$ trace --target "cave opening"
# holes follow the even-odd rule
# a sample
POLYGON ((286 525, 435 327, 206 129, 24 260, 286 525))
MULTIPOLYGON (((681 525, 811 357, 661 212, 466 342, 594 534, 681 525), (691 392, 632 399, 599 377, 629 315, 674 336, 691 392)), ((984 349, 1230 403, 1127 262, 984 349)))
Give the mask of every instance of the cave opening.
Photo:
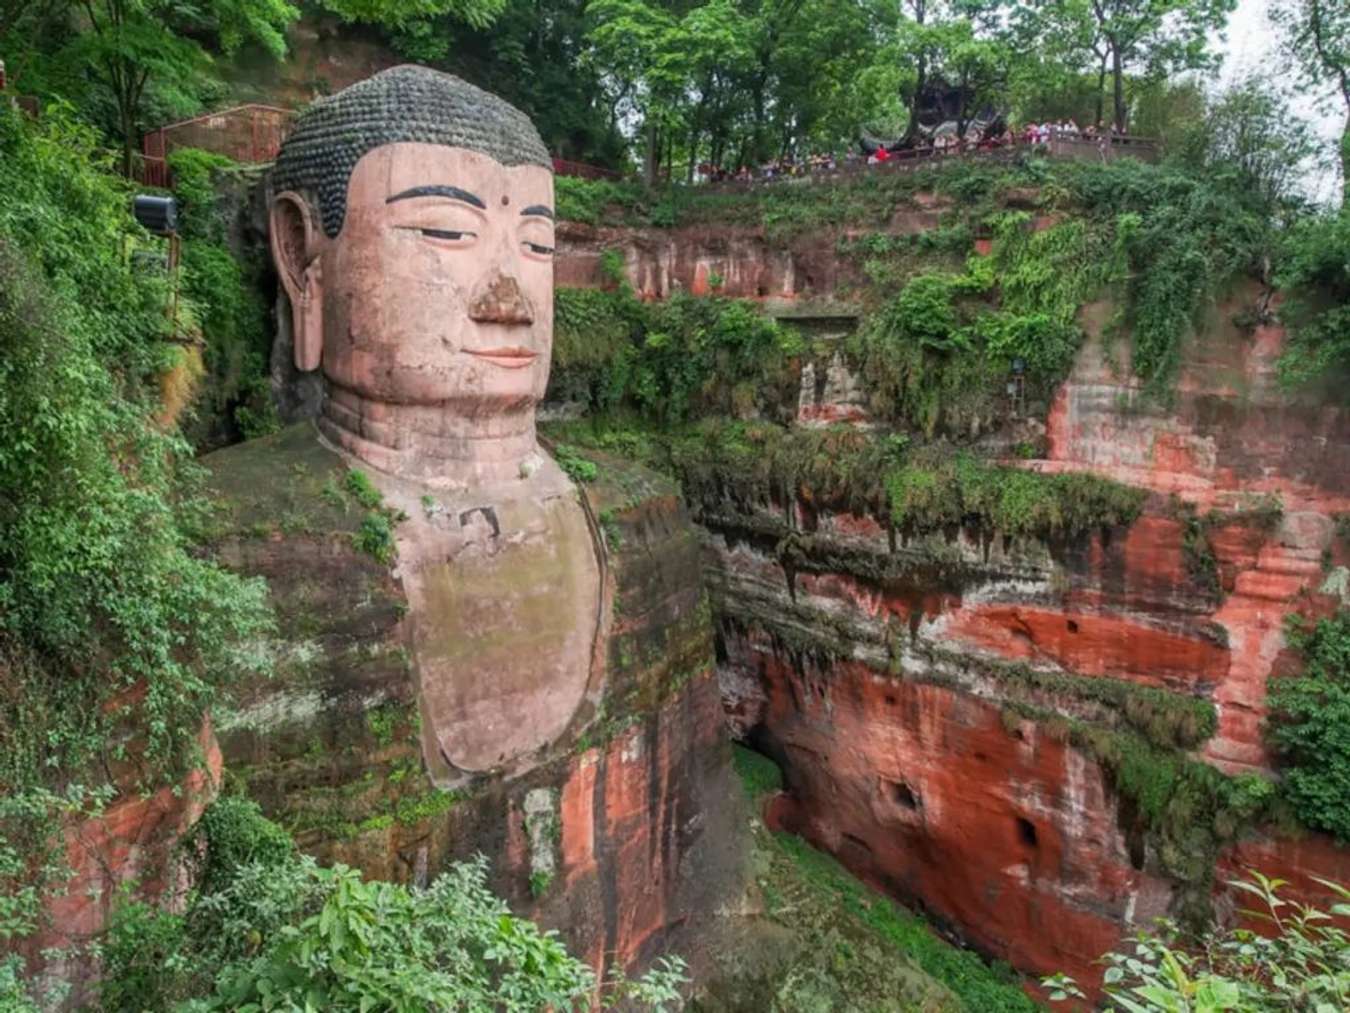
POLYGON ((888 782, 891 796, 893 800, 902 807, 911 810, 917 810, 920 804, 918 796, 913 791, 908 784, 903 781, 888 782))
POLYGON ((1022 817, 1016 817, 1016 821, 1019 838, 1023 844, 1034 849, 1038 846, 1038 842, 1037 831, 1033 823, 1022 817))

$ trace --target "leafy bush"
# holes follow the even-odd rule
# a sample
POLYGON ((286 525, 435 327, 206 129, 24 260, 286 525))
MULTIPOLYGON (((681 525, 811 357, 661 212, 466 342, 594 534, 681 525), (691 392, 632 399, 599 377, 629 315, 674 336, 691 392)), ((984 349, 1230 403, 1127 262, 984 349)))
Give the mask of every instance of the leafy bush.
POLYGON ((271 335, 259 281, 263 265, 237 257, 228 244, 229 225, 217 188, 238 175, 238 167, 228 158, 195 148, 174 149, 168 159, 181 212, 183 293, 198 312, 180 314, 185 332, 196 328, 204 341, 206 366, 211 379, 201 392, 200 415, 192 433, 198 445, 216 445, 238 435, 249 439, 275 431, 279 426, 268 383, 268 363, 271 335))
MULTIPOLYGON (((1193 943, 1184 938, 1175 923, 1162 918, 1156 931, 1138 932, 1130 949, 1103 956, 1106 1009, 1126 1013, 1215 1013, 1225 1010, 1249 1011, 1284 1010, 1333 1011, 1350 1008, 1350 936, 1332 922, 1329 915, 1350 916, 1350 889, 1325 880, 1316 880, 1339 898, 1327 911, 1283 899, 1278 893, 1287 883, 1252 870, 1246 879, 1229 882, 1230 886, 1256 899, 1259 906, 1243 913, 1266 928, 1262 933, 1243 927, 1215 929, 1193 943)), ((1052 1001, 1086 998, 1075 980, 1061 974, 1044 979, 1052 1001)))
POLYGON ((1342 841, 1350 841, 1350 610, 1341 609, 1336 615, 1311 623, 1294 616, 1288 619, 1285 632, 1291 645, 1303 655, 1303 669, 1297 675, 1272 677, 1269 682, 1270 737, 1280 759, 1286 794, 1300 820, 1308 826, 1331 833, 1342 841))
POLYGON ((253 863, 274 869, 296 858, 296 849, 293 840, 281 827, 265 818, 256 802, 240 796, 223 796, 208 806, 184 843, 184 852, 192 859, 195 887, 206 894, 215 893, 224 888, 240 868, 253 863))
POLYGON ((639 207, 644 198, 643 190, 635 184, 614 182, 606 180, 588 180, 576 177, 559 175, 555 177, 556 212, 560 219, 594 225, 612 219, 614 210, 633 210, 639 207))
POLYGON ((1277 283, 1291 295, 1279 315, 1290 328, 1290 341, 1280 362, 1281 377, 1289 386, 1302 383, 1331 372, 1350 369, 1350 214, 1341 211, 1301 220, 1288 230, 1281 244, 1277 283))
POLYGON ((55 108, 36 126, 5 106, 0 112, 0 290, 0 424, 7 435, 0 453, 0 658, 7 687, 0 704, 0 779, 11 805, 0 816, 0 857, 0 886, 35 914, 38 897, 24 889, 59 819, 85 811, 89 799, 106 794, 108 766, 143 770, 146 789, 177 778, 197 757, 201 716, 222 682, 254 663, 245 648, 268 628, 263 585, 241 580, 195 554, 190 536, 202 512, 190 450, 176 434, 155 424, 167 334, 164 279, 135 274, 124 260, 124 245, 152 242, 130 219, 128 186, 111 175, 91 133, 72 124, 55 108), (117 705, 136 696, 135 708, 117 705))
POLYGON ((388 563, 393 559, 396 549, 393 532, 393 523, 387 511, 381 510, 370 510, 363 518, 357 531, 353 536, 355 546, 359 550, 371 556, 381 563, 388 563))
MULTIPOLYGON (((243 799, 221 799, 207 810, 191 850, 202 852, 198 890, 181 916, 126 900, 116 905, 102 952, 106 975, 100 990, 101 1008, 111 1011, 176 1008, 188 1011, 259 1009, 319 1009, 339 1011, 506 1010, 586 1010, 597 985, 591 968, 569 955, 557 935, 516 917, 486 886, 488 863, 482 857, 452 866, 425 889, 362 879, 358 872, 341 865, 323 869, 310 857, 297 855, 287 835, 243 799)), ((601 988, 605 1007, 625 1002, 660 1011, 678 1000, 685 965, 671 957, 638 982, 613 975, 601 988)))
POLYGON ((625 283, 612 291, 559 289, 554 298, 559 330, 550 396, 604 410, 626 407, 664 424, 678 424, 695 415, 712 413, 749 414, 758 399, 768 397, 786 381, 789 359, 805 350, 801 337, 744 301, 679 293, 658 304, 642 303, 625 283))
POLYGON ((595 481, 599 473, 598 466, 593 462, 580 455, 575 447, 565 444, 558 444, 554 449, 554 456, 559 466, 575 483, 587 483, 595 481))

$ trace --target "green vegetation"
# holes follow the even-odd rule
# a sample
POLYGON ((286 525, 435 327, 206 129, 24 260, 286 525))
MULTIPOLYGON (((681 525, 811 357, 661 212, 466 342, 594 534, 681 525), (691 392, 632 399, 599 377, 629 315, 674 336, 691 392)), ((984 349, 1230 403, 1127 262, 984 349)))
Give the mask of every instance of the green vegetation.
POLYGON ((679 294, 659 303, 641 303, 625 284, 612 291, 559 289, 555 297, 557 334, 551 396, 603 410, 628 406, 663 424, 678 424, 699 415, 750 411, 758 399, 778 393, 789 379, 788 361, 805 349, 797 334, 760 313, 756 306, 741 300, 679 294))
POLYGON ((579 455, 576 449, 566 444, 558 444, 553 449, 553 454, 559 466, 575 483, 587 483, 595 481, 599 474, 598 466, 593 462, 579 455))
POLYGON ((1298 221, 1284 236, 1279 283, 1291 296, 1280 311, 1280 319, 1290 327, 1291 341, 1280 363, 1283 378, 1291 387, 1330 373, 1333 383, 1350 373, 1350 246, 1350 210, 1335 214, 1326 214, 1298 221))
MULTIPOLYGON (((1331 918, 1350 914, 1350 889, 1329 881, 1317 879, 1336 899, 1328 911, 1284 898, 1279 891, 1290 884, 1253 871, 1245 878, 1227 884, 1258 903, 1243 910, 1246 926, 1213 929, 1197 939, 1183 935, 1176 924, 1164 918, 1157 929, 1137 933, 1128 950, 1105 954, 1103 979, 1107 998, 1104 1008, 1115 1013, 1206 1013, 1290 1010, 1341 1010, 1350 1006, 1350 940, 1331 918)), ((1053 1001, 1086 998, 1074 979, 1061 973, 1043 980, 1053 1001)))
POLYGON ((1037 1007, 1018 987, 1016 974, 1005 964, 992 968, 972 952, 959 949, 939 938, 927 923, 866 887, 845 870, 831 857, 811 847, 798 837, 782 834, 775 836, 775 842, 795 863, 803 876, 826 893, 830 903, 857 918, 881 939, 903 952, 922 970, 947 986, 962 1002, 965 1009, 972 1011, 1032 1011, 1037 1007))
POLYGON ((1331 833, 1343 842, 1350 841, 1350 611, 1343 609, 1333 615, 1311 622, 1293 615, 1287 622, 1286 635, 1291 645, 1302 654, 1303 666, 1299 673, 1269 679, 1270 738, 1278 753, 1284 780, 1284 791, 1300 820, 1308 826, 1331 833))
POLYGON ((1272 6, 1272 20, 1281 30, 1284 51, 1293 58, 1303 84, 1332 91, 1343 106, 1344 121, 1339 146, 1343 209, 1350 209, 1350 12, 1344 5, 1324 0, 1277 0, 1272 6))
MULTIPOLYGON (((531 1013, 544 1007, 567 1011, 587 1009, 597 984, 591 968, 569 955, 557 936, 515 916, 486 886, 487 864, 483 858, 452 866, 425 889, 362 879, 359 873, 340 864, 326 869, 297 852, 287 836, 247 800, 225 797, 208 809, 188 850, 197 883, 181 915, 124 898, 117 902, 101 951, 106 973, 99 990, 99 1008, 107 1011, 293 1009, 420 1011, 427 1009, 510 1010, 531 1013)), ((663 1010, 676 1003, 684 977, 682 961, 669 957, 640 981, 611 977, 600 986, 603 1006, 663 1010)), ((7 1009, 33 1009, 7 964, 8 979, 0 976, 0 1005, 7 1009)))
POLYGON ((0 781, 6 798, 0 818, 0 933, 8 939, 35 929, 41 890, 58 890, 63 850, 49 848, 61 820, 111 792, 109 769, 127 770, 120 790, 151 789, 178 779, 196 760, 201 716, 223 682, 263 662, 248 646, 269 628, 261 583, 239 580, 193 550, 204 512, 188 447, 175 431, 156 424, 164 366, 172 361, 165 281, 133 271, 124 258, 124 247, 150 248, 154 241, 134 225, 128 212, 129 190, 115 179, 93 133, 54 109, 35 126, 0 102, 0 255, 4 283, 0 287, 0 423, 7 434, 0 458, 0 664, 6 675, 0 710, 0 781))
POLYGON ((979 519, 984 527, 1009 536, 1036 536, 1044 538, 1083 535, 1096 528, 1128 525, 1138 516, 1147 492, 1087 473, 1045 475, 1020 469, 990 466, 967 454, 934 455, 927 459, 937 463, 927 464, 920 459, 885 476, 892 522, 903 530, 922 530, 979 519))
POLYGON ((383 501, 382 495, 367 475, 359 469, 349 469, 345 475, 343 485, 345 492, 352 496, 359 505, 368 509, 375 509, 381 506, 383 501))
POLYGON ((910 535, 963 525, 1013 537, 1064 538, 1132 522, 1143 505, 1144 491, 1089 474, 1045 474, 987 463, 972 455, 940 444, 911 448, 904 436, 871 434, 847 427, 812 429, 789 428, 768 423, 709 418, 698 423, 673 429, 611 425, 603 419, 546 429, 572 443, 632 456, 678 477, 694 510, 716 512, 720 503, 772 506, 799 501, 867 515, 910 535))
POLYGON ((280 428, 268 379, 271 332, 266 322, 268 310, 261 295, 262 264, 257 260, 240 260, 228 245, 230 223, 225 219, 221 190, 239 190, 251 184, 253 178, 223 156, 184 147, 171 152, 168 161, 181 211, 179 231, 182 238, 181 285, 190 305, 203 308, 194 316, 180 311, 176 324, 183 339, 203 342, 207 381, 199 384, 201 392, 184 426, 197 447, 214 447, 238 438, 255 438, 280 428))
POLYGON ((86 0, 80 3, 33 3, 8 23, 0 22, 8 52, 22 53, 22 73, 55 90, 62 99, 79 101, 89 116, 101 121, 121 144, 121 172, 130 176, 142 118, 153 108, 185 111, 212 94, 212 56, 233 54, 245 43, 255 43, 276 58, 286 53, 285 29, 298 15, 298 9, 282 0, 216 0, 207 9, 179 0, 86 0))
POLYGON ((740 745, 734 745, 733 750, 733 761, 736 772, 747 795, 751 801, 760 802, 766 797, 782 790, 784 782, 781 768, 772 760, 763 754, 740 745))
MULTIPOLYGON (((690 190, 674 204, 679 224, 739 222, 759 225, 784 243, 825 228, 879 228, 924 191, 949 199, 945 225, 927 240, 874 233, 840 243, 840 253, 860 261, 871 283, 859 294, 863 320, 846 350, 866 381, 878 417, 928 434, 978 434, 1004 416, 1006 382, 1015 360, 1026 375, 1028 404, 1043 407, 1085 338, 1080 311, 1090 301, 1105 299, 1116 309, 1103 326, 1103 339, 1129 335, 1129 364, 1154 397, 1166 397, 1181 359, 1181 348, 1230 284, 1261 272, 1271 244, 1270 206, 1255 196, 1250 174, 1214 171, 1206 179, 1188 165, 1047 163, 1033 160, 1007 164, 965 163, 906 174, 874 174, 832 185, 755 188, 739 194, 690 190), (990 256, 967 255, 977 234, 991 237, 990 256)), ((747 391, 735 387, 754 377, 749 403, 774 398, 783 362, 808 351, 803 342, 756 333, 734 301, 680 295, 657 306, 637 302, 622 283, 614 291, 560 290, 556 297, 558 338, 553 396, 609 409, 627 400, 646 412, 663 403, 637 396, 651 392, 674 394, 672 415, 688 414, 688 394, 716 380, 715 389, 745 414, 747 391)), ((594 206, 603 206, 614 185, 574 181, 573 191, 595 187, 594 206)), ((630 214, 647 205, 631 200, 613 211, 630 214)))

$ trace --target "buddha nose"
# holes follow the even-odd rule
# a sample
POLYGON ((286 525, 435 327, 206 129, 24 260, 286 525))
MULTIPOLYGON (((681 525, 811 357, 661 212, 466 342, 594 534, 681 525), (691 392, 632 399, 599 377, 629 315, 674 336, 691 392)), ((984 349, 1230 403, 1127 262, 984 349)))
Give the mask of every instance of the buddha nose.
POLYGON ((518 282, 510 275, 496 272, 478 287, 470 301, 469 316, 474 321, 507 324, 533 324, 533 313, 529 301, 521 291, 518 282))

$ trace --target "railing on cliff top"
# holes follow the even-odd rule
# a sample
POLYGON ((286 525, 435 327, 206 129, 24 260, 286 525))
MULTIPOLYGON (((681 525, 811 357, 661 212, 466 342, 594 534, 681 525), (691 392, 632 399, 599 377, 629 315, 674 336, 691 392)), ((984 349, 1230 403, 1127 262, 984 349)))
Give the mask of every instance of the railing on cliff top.
MULTIPOLYGON (((1086 161, 1107 161, 1128 157, 1154 162, 1158 149, 1155 139, 1128 135, 1086 136, 1053 130, 1045 140, 1031 141, 1019 138, 1007 143, 996 143, 957 148, 921 148, 893 153, 886 161, 870 165, 862 161, 841 163, 833 168, 814 168, 746 179, 726 179, 707 184, 712 189, 729 190, 807 179, 821 181, 852 178, 867 172, 906 172, 949 161, 1010 159, 1028 152, 1039 152, 1053 158, 1086 161)), ((165 126, 144 135, 138 178, 147 185, 167 187, 172 183, 166 160, 172 149, 183 147, 202 148, 244 163, 273 162, 295 119, 293 110, 250 103, 165 126)), ((620 179, 622 174, 605 168, 555 157, 552 164, 555 174, 590 179, 620 179)))
POLYGON ((622 174, 613 170, 607 169, 601 167, 554 157, 552 161, 555 175, 571 176, 585 179, 596 180, 602 179, 617 180, 622 179, 622 174))
POLYGON ((173 149, 187 147, 203 149, 226 156, 237 162, 256 163, 273 161, 292 125, 295 114, 292 110, 259 104, 247 104, 167 125, 144 135, 139 179, 147 185, 166 187, 172 185, 166 159, 173 149))
POLYGON ((992 161, 1011 160, 1028 153, 1040 153, 1052 158, 1096 162, 1130 158, 1151 162, 1157 159, 1158 145, 1155 139, 1131 135, 1092 137, 1055 132, 1047 140, 1030 141, 1019 138, 1007 143, 982 144, 963 148, 920 148, 892 153, 886 161, 869 164, 862 160, 841 163, 832 168, 808 168, 797 172, 777 173, 771 177, 756 176, 748 179, 731 178, 706 184, 710 189, 730 191, 803 181, 824 182, 853 179, 868 173, 901 173, 914 171, 934 165, 962 161, 992 161))

